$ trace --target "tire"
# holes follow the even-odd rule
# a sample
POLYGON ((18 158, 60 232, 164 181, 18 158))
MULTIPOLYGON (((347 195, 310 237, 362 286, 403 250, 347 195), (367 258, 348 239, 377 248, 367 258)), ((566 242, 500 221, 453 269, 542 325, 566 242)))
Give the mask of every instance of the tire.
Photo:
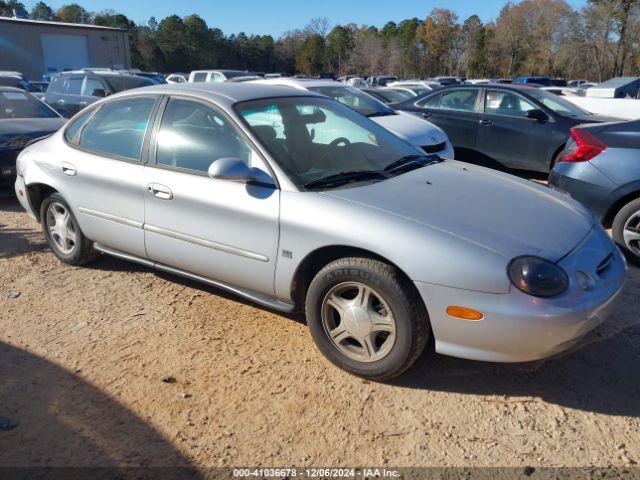
POLYGON ((635 228, 640 235, 640 198, 625 205, 615 216, 612 226, 612 235, 614 240, 620 247, 630 263, 640 267, 640 238, 635 237, 633 240, 629 241, 630 238, 629 233, 635 228), (627 231, 627 239, 625 239, 625 231, 627 231))
POLYGON ((63 262, 70 265, 80 266, 90 262, 97 258, 99 254, 93 247, 93 242, 86 238, 82 232, 76 219, 68 205, 60 194, 54 193, 42 202, 40 214, 44 236, 53 253, 63 262), (60 225, 65 224, 64 228, 55 227, 56 222, 60 225), (69 236, 64 234, 69 232, 69 236), (67 240, 62 240, 63 236, 67 240))
POLYGON ((325 266, 313 279, 307 292, 305 306, 306 317, 312 338, 324 356, 339 368, 358 376, 377 381, 385 381, 401 375, 419 358, 429 339, 430 325, 427 311, 414 285, 400 274, 397 269, 383 262, 369 258, 351 257, 334 261, 325 266))

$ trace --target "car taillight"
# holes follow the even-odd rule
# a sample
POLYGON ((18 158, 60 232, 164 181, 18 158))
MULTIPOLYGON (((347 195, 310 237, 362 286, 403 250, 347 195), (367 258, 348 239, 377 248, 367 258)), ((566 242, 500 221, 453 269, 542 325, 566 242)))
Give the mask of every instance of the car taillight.
POLYGON ((607 145, 598 138, 582 129, 572 128, 570 131, 571 138, 568 142, 563 153, 563 155, 560 161, 565 162, 581 162, 588 161, 592 159, 603 152, 607 149, 607 145))

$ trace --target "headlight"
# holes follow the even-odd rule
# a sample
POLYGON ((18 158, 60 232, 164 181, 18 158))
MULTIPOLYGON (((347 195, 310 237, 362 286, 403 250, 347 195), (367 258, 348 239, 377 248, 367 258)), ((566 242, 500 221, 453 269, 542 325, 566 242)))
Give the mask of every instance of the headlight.
POLYGON ((555 264, 542 258, 531 256, 524 256, 515 258, 511 261, 508 267, 508 275, 513 285, 523 292, 536 297, 552 297, 561 294, 568 288, 569 280, 567 275, 564 270, 555 264))

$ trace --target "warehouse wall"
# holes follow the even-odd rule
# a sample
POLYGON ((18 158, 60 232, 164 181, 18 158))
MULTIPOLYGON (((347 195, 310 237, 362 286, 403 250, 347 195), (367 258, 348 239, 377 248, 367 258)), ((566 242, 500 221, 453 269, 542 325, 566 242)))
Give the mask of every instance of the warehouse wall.
POLYGON ((39 80, 47 67, 44 62, 41 34, 64 35, 75 35, 87 37, 89 65, 69 65, 70 68, 93 67, 131 68, 129 45, 127 32, 121 30, 92 28, 62 25, 47 23, 19 21, 8 19, 0 19, 0 70, 20 71, 31 80, 39 80))

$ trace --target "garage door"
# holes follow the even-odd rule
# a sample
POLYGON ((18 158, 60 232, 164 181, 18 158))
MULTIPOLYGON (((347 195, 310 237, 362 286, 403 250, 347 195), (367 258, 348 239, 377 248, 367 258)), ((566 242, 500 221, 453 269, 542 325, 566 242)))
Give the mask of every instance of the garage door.
POLYGON ((60 71, 90 67, 87 37, 82 35, 41 34, 41 38, 45 69, 47 71, 60 71))

